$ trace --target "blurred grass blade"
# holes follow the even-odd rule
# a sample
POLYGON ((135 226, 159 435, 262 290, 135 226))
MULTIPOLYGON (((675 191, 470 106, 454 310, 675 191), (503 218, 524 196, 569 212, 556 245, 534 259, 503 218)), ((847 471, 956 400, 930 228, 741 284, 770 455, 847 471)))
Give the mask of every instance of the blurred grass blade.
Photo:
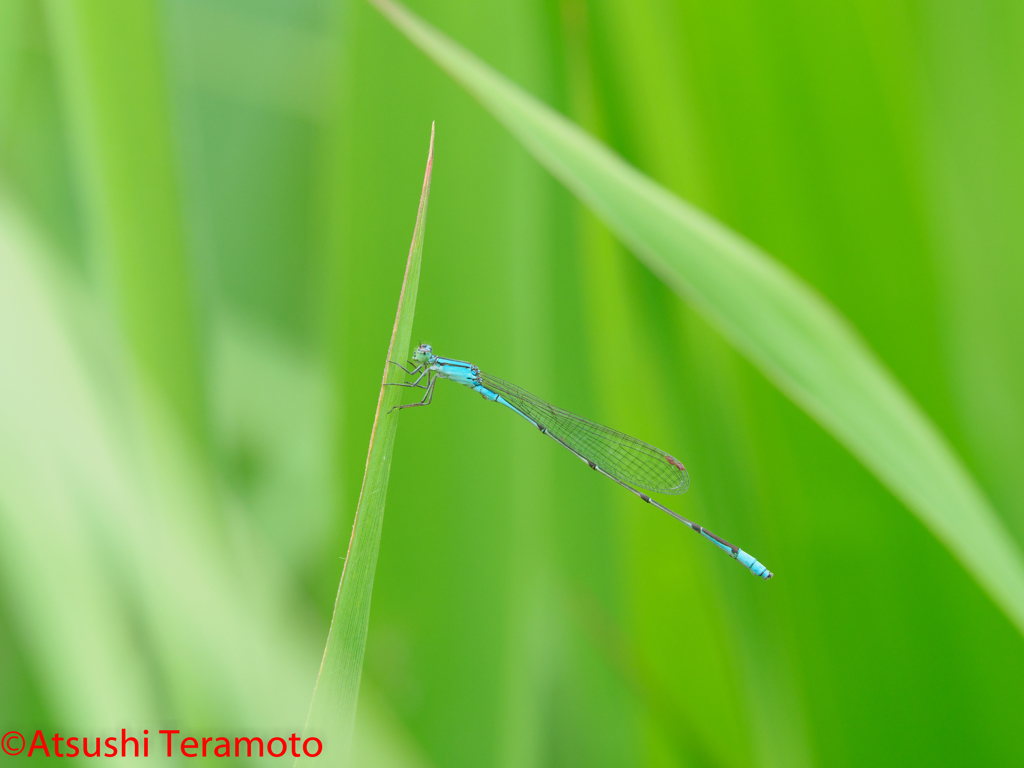
POLYGON ((166 81, 161 23, 162 5, 154 0, 117 0, 96 4, 53 0, 46 4, 80 179, 80 196, 86 212, 95 260, 93 274, 113 307, 140 368, 157 387, 200 446, 206 442, 206 421, 199 321, 195 308, 194 279, 189 262, 174 140, 172 112, 166 81))
POLYGON ((578 195, 654 273, 706 315, 765 375, 865 464, 952 552, 1024 634, 1024 565, 1019 551, 970 474, 937 429, 839 311, 802 280, 744 238, 647 178, 589 135, 400 6, 385 0, 371 0, 390 21, 493 113, 548 170, 578 195))
POLYGON ((290 591, 253 537, 240 525, 230 547, 217 538, 208 510, 216 503, 188 441, 164 405, 136 376, 115 332, 90 295, 57 266, 54 256, 0 189, 0 592, 35 667, 49 711, 71 722, 101 726, 115 721, 142 728, 152 716, 193 724, 207 722, 253 727, 300 722, 308 699, 301 682, 315 664, 315 648, 295 626, 285 597, 290 591))
POLYGON ((324 752, 333 762, 343 764, 348 762, 368 626, 370 601, 382 527, 386 494, 399 412, 390 410, 400 403, 403 390, 397 387, 387 388, 384 384, 402 381, 404 375, 399 367, 389 365, 386 360, 404 361, 408 358, 418 285, 433 161, 434 130, 432 125, 430 146, 418 212, 392 335, 384 367, 383 380, 371 435, 367 461, 347 555, 336 599, 334 614, 310 709, 307 731, 322 738, 324 752))

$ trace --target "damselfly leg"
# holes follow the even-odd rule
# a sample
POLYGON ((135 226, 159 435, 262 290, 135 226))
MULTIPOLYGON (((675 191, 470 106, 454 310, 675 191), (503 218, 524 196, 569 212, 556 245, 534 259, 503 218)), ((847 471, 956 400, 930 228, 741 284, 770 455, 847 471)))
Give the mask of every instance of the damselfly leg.
MULTIPOLYGON (((413 388, 420 388, 426 390, 423 398, 420 402, 393 406, 388 412, 401 409, 426 405, 431 403, 436 378, 432 374, 431 370, 428 368, 420 372, 418 377, 412 382, 388 382, 384 386, 397 386, 413 388), (427 384, 420 383, 425 375, 427 378, 427 384)), ((420 366, 410 372, 399 364, 392 361, 388 361, 401 367, 412 375, 419 371, 420 366)))
MULTIPOLYGON (((435 384, 437 379, 435 377, 428 375, 428 383, 425 385, 419 385, 418 388, 422 388, 426 390, 423 398, 420 402, 398 405, 391 408, 388 412, 413 407, 425 406, 431 404, 435 384)), ((395 386, 417 386, 411 383, 407 384, 396 383, 395 386)))
MULTIPOLYGON (((424 366, 422 363, 414 367, 414 369, 410 370, 406 368, 400 363, 396 361, 388 359, 388 363, 391 364, 396 365, 409 375, 416 375, 424 366)), ((408 361, 410 364, 414 361, 408 361)))
MULTIPOLYGON (((415 375, 419 371, 419 375, 413 382, 387 382, 384 386, 397 386, 419 388, 427 389, 427 385, 419 384, 423 377, 429 373, 429 369, 425 369, 421 372, 422 365, 418 366, 410 371, 400 364, 394 361, 389 360, 388 362, 397 366, 410 375, 415 375)), ((428 375, 428 383, 430 378, 428 375)))

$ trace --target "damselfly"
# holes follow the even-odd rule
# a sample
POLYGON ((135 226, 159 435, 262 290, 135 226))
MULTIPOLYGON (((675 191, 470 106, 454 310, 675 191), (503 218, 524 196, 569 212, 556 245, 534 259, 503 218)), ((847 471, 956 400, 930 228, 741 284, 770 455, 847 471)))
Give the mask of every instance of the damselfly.
POLYGON ((688 473, 681 462, 666 452, 630 436, 595 423, 546 402, 515 385, 485 373, 469 362, 436 356, 429 344, 420 344, 412 356, 412 371, 390 360, 416 379, 394 385, 424 389, 425 393, 421 401, 396 407, 405 408, 430 405, 437 379, 447 379, 471 388, 486 399, 506 406, 563 446, 594 469, 624 487, 644 501, 676 518, 740 562, 754 574, 768 580, 774 575, 749 554, 658 502, 644 492, 683 494, 689 486, 688 473))

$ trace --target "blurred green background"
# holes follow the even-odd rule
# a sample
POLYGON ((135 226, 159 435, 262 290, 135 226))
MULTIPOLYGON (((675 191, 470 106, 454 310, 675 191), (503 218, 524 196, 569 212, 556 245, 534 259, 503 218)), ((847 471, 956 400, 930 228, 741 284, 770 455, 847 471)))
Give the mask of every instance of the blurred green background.
MULTIPOLYGON (((354 0, 3 0, 0 4, 0 730, 106 734, 122 727, 291 733, 304 723, 342 568, 433 121, 438 124, 434 173, 415 336, 574 411, 664 447, 686 462, 693 484, 678 509, 753 553, 778 575, 765 584, 503 412, 456 386, 439 387, 432 407, 402 414, 374 592, 356 744, 360 767, 994 765, 1014 763, 1022 748, 1023 639, 949 553, 864 469, 625 250, 464 93, 369 7, 354 0)), ((950 440, 1019 542, 1024 535, 1024 11, 1013 1, 561 0, 478 3, 415 1, 410 8, 609 144, 640 169, 749 237, 810 282, 847 315, 950 440)))

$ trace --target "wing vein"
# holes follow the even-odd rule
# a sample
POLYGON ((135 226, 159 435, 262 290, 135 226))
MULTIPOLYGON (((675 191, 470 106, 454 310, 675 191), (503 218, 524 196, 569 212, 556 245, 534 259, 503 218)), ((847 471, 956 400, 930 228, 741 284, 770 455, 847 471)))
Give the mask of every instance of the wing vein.
POLYGON ((680 494, 686 491, 689 483, 688 474, 680 462, 662 450, 626 434, 585 419, 570 412, 552 405, 511 383, 480 371, 480 380, 484 386, 501 395, 511 404, 581 455, 618 480, 655 493, 680 494))

